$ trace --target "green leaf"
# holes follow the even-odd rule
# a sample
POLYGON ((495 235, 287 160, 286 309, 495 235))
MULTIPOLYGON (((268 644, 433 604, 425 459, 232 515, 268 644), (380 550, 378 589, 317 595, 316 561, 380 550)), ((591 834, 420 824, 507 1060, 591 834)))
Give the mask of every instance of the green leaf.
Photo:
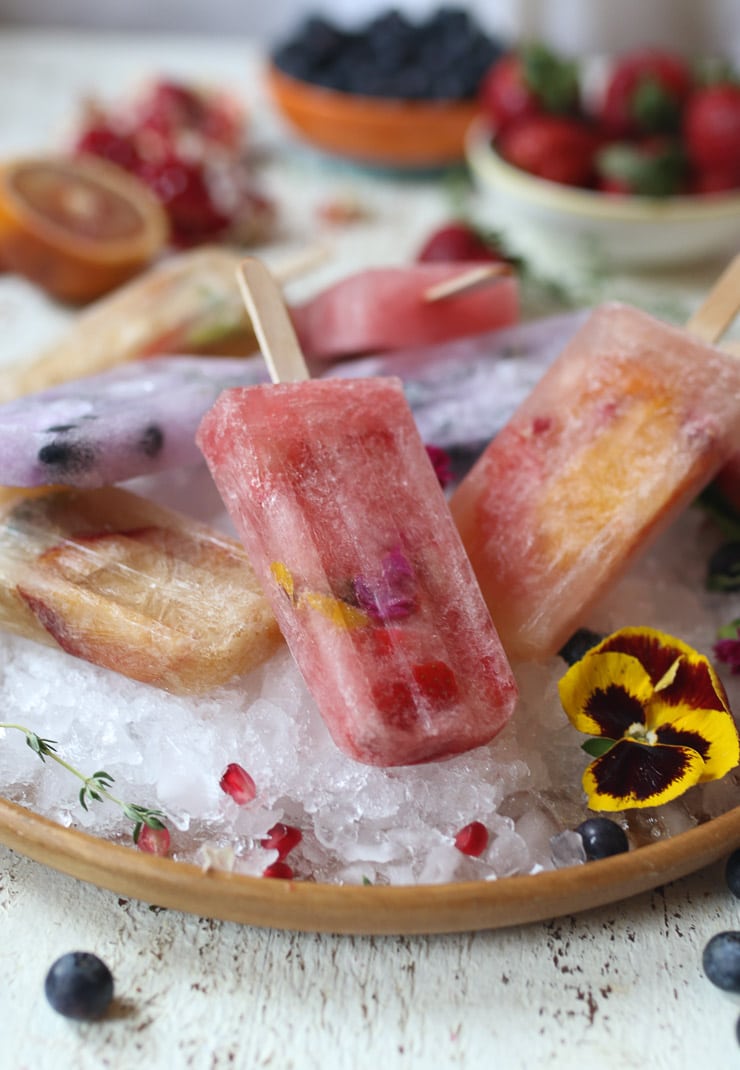
POLYGON ((584 742, 581 746, 584 751, 592 757, 597 758, 602 756, 610 750, 615 745, 616 741, 605 737, 594 737, 584 742))
POLYGON ((558 114, 573 113, 577 108, 580 94, 577 64, 564 60, 540 43, 534 43, 521 48, 520 53, 525 83, 537 96, 547 112, 558 114))
POLYGON ((728 624, 721 627, 717 630, 717 638, 722 639, 730 639, 734 640, 740 638, 740 618, 736 618, 728 624))
POLYGON ((134 827, 132 835, 134 844, 138 844, 139 839, 142 828, 142 822, 137 822, 134 827))

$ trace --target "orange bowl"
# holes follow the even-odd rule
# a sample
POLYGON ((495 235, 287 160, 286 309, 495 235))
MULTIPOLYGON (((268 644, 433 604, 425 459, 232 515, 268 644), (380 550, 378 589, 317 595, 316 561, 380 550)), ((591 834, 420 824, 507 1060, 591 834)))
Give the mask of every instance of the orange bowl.
POLYGON ((398 168, 431 168, 449 165, 463 160, 465 149, 465 134, 478 110, 475 100, 459 101, 425 101, 393 99, 356 95, 329 89, 293 78, 270 64, 266 73, 267 86, 280 112, 302 138, 321 150, 365 164, 398 168))

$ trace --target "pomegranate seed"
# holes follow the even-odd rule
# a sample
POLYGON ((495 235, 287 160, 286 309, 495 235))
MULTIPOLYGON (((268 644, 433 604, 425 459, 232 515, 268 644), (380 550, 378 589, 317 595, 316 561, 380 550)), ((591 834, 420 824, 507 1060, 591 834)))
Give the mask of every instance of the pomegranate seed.
POLYGON ((238 763, 231 763, 226 768, 219 782, 221 789, 233 799, 240 806, 246 805, 255 799, 257 791, 253 778, 238 763))
POLYGON ((480 821, 474 821, 460 829, 455 838, 455 846, 464 854, 474 857, 480 856, 488 845, 489 835, 487 828, 480 821))
POLYGON ((292 868, 285 862, 279 860, 266 867, 263 873, 263 877, 291 880, 295 876, 292 868))
POLYGON ((155 829, 143 823, 136 842, 136 846, 143 852, 159 856, 165 856, 169 854, 170 846, 170 834, 167 828, 163 828, 155 829))
POLYGON ((279 860, 284 859, 288 854, 302 839, 302 832, 296 827, 277 822, 268 832, 265 838, 260 841, 260 845, 266 849, 278 850, 279 860))

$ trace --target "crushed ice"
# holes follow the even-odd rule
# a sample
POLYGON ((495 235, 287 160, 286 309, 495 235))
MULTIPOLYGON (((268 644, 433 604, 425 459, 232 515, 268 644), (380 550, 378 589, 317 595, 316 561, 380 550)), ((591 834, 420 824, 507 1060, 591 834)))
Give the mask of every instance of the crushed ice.
MULTIPOLYGON (((278 857, 276 851, 263 849, 258 842, 278 820, 300 827, 304 839, 288 858, 297 877, 327 882, 412 884, 495 878, 533 873, 583 861, 568 832, 588 816, 579 778, 588 759, 579 747, 583 737, 570 727, 557 699, 557 683, 566 666, 558 657, 543 665, 516 666, 522 697, 512 722, 491 745, 442 763, 399 769, 376 769, 353 762, 337 750, 285 649, 259 670, 203 697, 175 697, 22 639, 5 637, 0 662, 3 720, 18 722, 57 742, 59 753, 87 774, 103 768, 115 776, 114 792, 129 802, 164 809, 171 831, 174 858, 256 876, 278 857), (254 778, 258 791, 254 803, 241 808, 218 787, 221 774, 231 761, 240 763, 254 778), (490 842, 481 858, 469 858, 454 848, 455 831, 474 819, 487 824, 490 842)), ((587 624, 601 634, 631 623, 663 628, 709 655, 717 627, 740 615, 740 595, 710 594, 703 589, 704 563, 722 537, 698 509, 689 510, 600 606, 587 624)), ((122 843, 130 843, 131 826, 113 805, 93 803, 87 813, 79 806, 75 779, 51 762, 41 763, 16 731, 0 736, 0 791, 7 798, 55 820, 122 843)), ((700 787, 662 808, 616 816, 636 845, 677 834, 734 806, 738 797, 737 773, 700 787)), ((136 488, 180 508, 206 474, 199 470, 166 480, 166 495, 155 479, 136 488)), ((740 709, 740 678, 722 673, 734 709, 740 709)), ((225 526, 214 497, 202 488, 214 514, 206 518, 225 526)))

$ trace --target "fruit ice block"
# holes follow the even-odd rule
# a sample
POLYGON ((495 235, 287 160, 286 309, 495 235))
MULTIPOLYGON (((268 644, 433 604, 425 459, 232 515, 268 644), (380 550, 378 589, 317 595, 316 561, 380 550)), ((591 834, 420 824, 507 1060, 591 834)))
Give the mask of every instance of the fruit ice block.
POLYGON ((512 324, 518 319, 518 287, 515 277, 502 277, 483 286, 464 289, 442 300, 427 300, 427 294, 433 288, 458 278, 481 265, 459 263, 420 263, 406 267, 373 268, 351 275, 328 287, 305 304, 291 308, 291 317, 306 359, 324 360, 432 344, 466 336, 479 334, 512 324))
POLYGON ((194 437, 201 418, 223 389, 265 379, 262 361, 250 362, 235 358, 164 357, 131 362, 98 375, 74 381, 0 405, 0 478, 6 486, 29 487, 59 484, 89 489, 201 461, 194 437))
POLYGON ((175 693, 202 693, 263 662, 281 643, 277 626, 240 543, 121 489, 107 488, 94 491, 56 491, 6 498, 0 537, 0 626, 132 678, 175 693))
MULTIPOLYGON (((267 377, 262 358, 172 357, 136 361, 0 405, 0 481, 7 485, 30 487, 52 483, 91 488, 194 463, 202 459, 194 440, 199 421, 223 388, 255 384, 267 377)), ((490 441, 584 317, 570 313, 454 342, 334 364, 330 374, 353 378, 398 373, 424 442, 454 451, 466 463, 490 441)))
POLYGON ((337 745, 355 760, 373 765, 394 766, 443 759, 490 741, 508 721, 518 696, 515 681, 461 545, 434 472, 396 378, 368 380, 323 379, 226 390, 204 418, 197 439, 287 641, 337 745))
POLYGON ((451 510, 508 655, 512 658, 536 658, 555 653, 583 620, 589 608, 647 544, 702 488, 740 444, 740 364, 719 350, 640 311, 614 303, 597 308, 472 469, 451 498, 451 510))
POLYGON ((0 401, 6 401, 104 370, 133 359, 161 354, 210 353, 226 356, 257 352, 258 347, 235 280, 239 256, 235 250, 203 248, 167 259, 78 316, 62 337, 32 360, 21 362, 5 370, 0 385, 0 401))

